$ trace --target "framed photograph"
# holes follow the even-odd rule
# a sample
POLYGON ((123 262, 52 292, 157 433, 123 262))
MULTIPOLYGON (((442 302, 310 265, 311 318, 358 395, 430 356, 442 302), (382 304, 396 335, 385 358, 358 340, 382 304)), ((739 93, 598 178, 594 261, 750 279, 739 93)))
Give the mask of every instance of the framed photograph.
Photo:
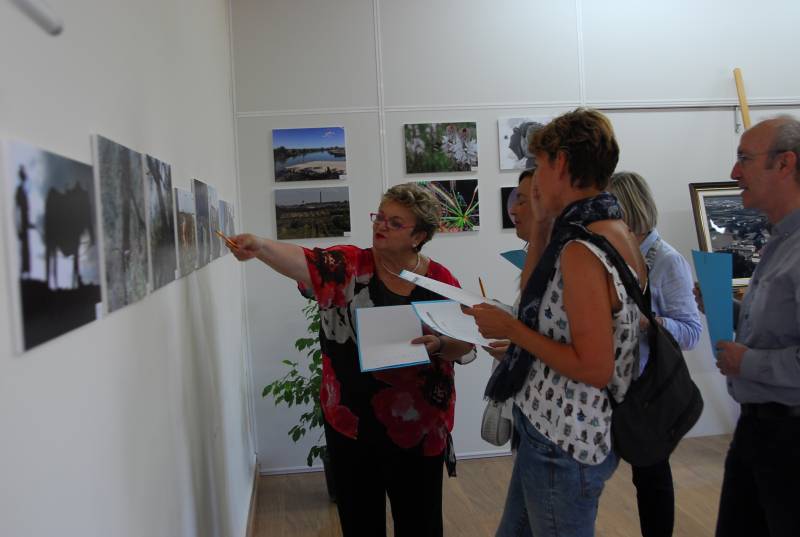
POLYGON ((273 129, 272 134, 275 182, 341 179, 346 179, 346 164, 345 131, 343 127, 320 127, 316 128, 273 129))
POLYGON ((529 144, 534 134, 553 119, 548 116, 539 116, 535 117, 510 117, 498 119, 498 145, 500 166, 500 170, 524 170, 535 166, 535 156, 528 151, 529 144))
POLYGON ((478 165, 478 152, 477 127, 475 122, 463 122, 459 123, 444 123, 404 124, 404 131, 406 174, 414 174, 448 172, 465 172, 474 171, 478 165))
POLYGON ((480 224, 478 186, 478 179, 466 179, 464 180, 452 180, 418 181, 419 185, 428 190, 438 199, 442 208, 442 214, 438 231, 449 233, 471 231, 478 231, 480 224))
POLYGON ((277 236, 278 240, 297 239, 307 239, 329 237, 341 237, 350 235, 350 220, 349 187, 326 187, 320 188, 275 189, 275 209, 277 236))
POLYGON ((517 187, 510 187, 501 187, 501 204, 502 226, 503 229, 514 229, 515 227, 514 221, 511 215, 511 209, 517 198, 517 187))
POLYGON ((721 182, 693 183, 689 185, 699 246, 702 251, 731 253, 733 258, 733 286, 746 286, 760 259, 761 251, 769 237, 767 218, 757 210, 744 208, 741 195, 741 189, 731 180, 721 182))

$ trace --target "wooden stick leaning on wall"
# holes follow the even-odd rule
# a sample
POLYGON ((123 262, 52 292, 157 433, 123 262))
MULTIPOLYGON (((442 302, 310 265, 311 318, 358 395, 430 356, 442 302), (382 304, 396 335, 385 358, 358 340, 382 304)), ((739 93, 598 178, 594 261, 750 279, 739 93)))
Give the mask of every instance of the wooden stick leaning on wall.
POLYGON ((740 105, 742 118, 745 129, 750 129, 751 123, 749 111, 741 69, 737 67, 733 71, 740 105))

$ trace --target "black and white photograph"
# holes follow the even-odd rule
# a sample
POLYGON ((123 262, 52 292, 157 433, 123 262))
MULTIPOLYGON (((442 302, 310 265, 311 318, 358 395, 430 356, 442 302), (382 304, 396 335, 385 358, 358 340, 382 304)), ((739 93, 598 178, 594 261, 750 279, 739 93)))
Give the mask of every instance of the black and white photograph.
POLYGON ((148 291, 148 275, 149 269, 144 178, 141 154, 120 144, 98 135, 94 137, 95 143, 95 170, 101 194, 101 230, 103 234, 103 244, 106 286, 106 296, 108 311, 113 312, 145 297, 148 291))
POLYGON ((197 179, 193 179, 192 183, 195 205, 196 231, 197 255, 197 262, 196 267, 199 268, 208 264, 211 259, 210 221, 209 214, 209 200, 207 184, 197 179))
POLYGON ((219 213, 219 198, 216 188, 211 185, 207 185, 209 206, 209 223, 210 259, 213 260, 221 256, 221 240, 216 231, 221 231, 219 213))
POLYGON ((99 251, 93 178, 91 166, 18 141, 10 141, 5 144, 6 188, 10 220, 7 225, 11 239, 9 243, 9 272, 17 287, 14 311, 18 335, 17 352, 27 350, 95 320, 100 309, 101 293, 99 251))
POLYGON ((175 250, 175 230, 172 194, 171 165, 148 155, 145 159, 145 167, 146 183, 148 190, 148 213, 150 256, 152 271, 152 289, 158 289, 176 279, 177 261, 175 250))
POLYGON ((196 212, 194 196, 192 192, 186 190, 175 188, 175 202, 176 210, 178 265, 180 276, 183 277, 189 274, 195 270, 197 262, 196 220, 195 216, 196 212))
MULTIPOLYGON (((226 237, 230 237, 236 234, 235 230, 233 208, 232 204, 224 200, 219 200, 219 211, 220 227, 221 231, 226 237)), ((231 252, 223 243, 221 246, 221 256, 231 252)))
POLYGON ((543 116, 539 117, 511 117, 498 119, 498 142, 500 170, 524 170, 535 166, 535 157, 529 150, 529 144, 535 132, 551 121, 552 117, 543 116))
POLYGON ((349 187, 330 187, 323 188, 283 189, 275 190, 275 207, 277 236, 278 240, 349 236, 350 231, 349 187))
POLYGON ((707 252, 726 252, 732 254, 733 262, 733 284, 737 286, 747 285, 761 257, 761 252, 769 237, 769 230, 767 218, 758 209, 744 209, 740 189, 732 180, 723 182, 691 183, 689 187, 694 211, 695 223, 700 249, 707 252))

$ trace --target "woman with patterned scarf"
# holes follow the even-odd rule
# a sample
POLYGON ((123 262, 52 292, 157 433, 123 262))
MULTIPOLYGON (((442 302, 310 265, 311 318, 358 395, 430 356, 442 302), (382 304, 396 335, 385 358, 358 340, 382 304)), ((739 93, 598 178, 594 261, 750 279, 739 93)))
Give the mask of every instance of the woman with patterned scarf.
POLYGON ((531 190, 533 216, 529 238, 531 243, 521 281, 522 296, 517 319, 492 305, 482 304, 470 309, 484 337, 511 340, 512 345, 493 373, 485 394, 495 401, 514 399, 514 423, 520 441, 502 519, 497 536, 593 536, 599 498, 605 483, 617 467, 618 459, 611 444, 611 396, 621 403, 630 384, 638 358, 639 312, 606 253, 592 244, 578 238, 582 227, 606 238, 622 256, 644 287, 648 273, 636 240, 624 222, 616 198, 604 191, 618 161, 619 150, 609 119, 595 110, 579 109, 556 118, 533 137, 530 148, 538 163, 531 190))

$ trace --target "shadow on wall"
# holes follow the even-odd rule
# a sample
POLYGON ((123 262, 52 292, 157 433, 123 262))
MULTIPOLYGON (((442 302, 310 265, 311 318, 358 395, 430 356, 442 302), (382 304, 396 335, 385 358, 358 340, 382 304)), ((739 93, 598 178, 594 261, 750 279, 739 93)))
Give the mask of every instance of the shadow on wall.
POLYGON ((230 535, 230 512, 227 493, 228 473, 225 460, 225 451, 221 425, 223 404, 220 383, 219 363, 222 357, 218 356, 217 327, 214 308, 210 296, 209 270, 199 270, 188 276, 183 311, 188 314, 187 325, 190 331, 186 338, 191 346, 181 355, 180 374, 184 381, 182 393, 184 435, 186 454, 189 464, 189 475, 193 504, 194 535, 201 537, 224 537, 230 535))

